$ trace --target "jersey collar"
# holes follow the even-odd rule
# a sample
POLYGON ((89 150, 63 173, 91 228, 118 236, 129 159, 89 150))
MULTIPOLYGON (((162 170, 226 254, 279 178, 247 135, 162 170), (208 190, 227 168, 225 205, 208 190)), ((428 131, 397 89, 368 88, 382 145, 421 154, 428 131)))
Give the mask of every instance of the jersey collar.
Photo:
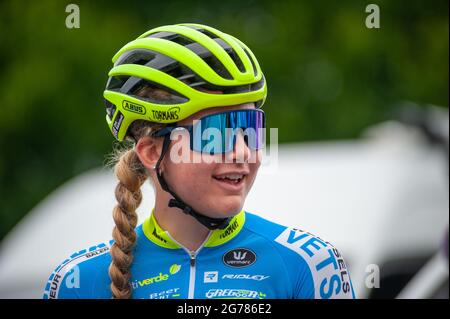
MULTIPOLYGON (((230 220, 228 226, 224 229, 216 229, 211 231, 203 247, 212 247, 224 244, 236 236, 241 230, 245 222, 245 211, 243 210, 230 220)), ((154 210, 152 210, 150 217, 145 220, 142 226, 143 232, 150 241, 163 248, 174 249, 182 248, 179 243, 172 239, 169 233, 161 228, 157 222, 154 215, 154 210)))

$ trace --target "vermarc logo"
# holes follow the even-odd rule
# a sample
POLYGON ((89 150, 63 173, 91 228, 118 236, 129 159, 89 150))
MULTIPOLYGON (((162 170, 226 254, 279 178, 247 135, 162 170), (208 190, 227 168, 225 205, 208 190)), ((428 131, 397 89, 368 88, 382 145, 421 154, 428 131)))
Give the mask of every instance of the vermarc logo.
POLYGON ((237 248, 226 252, 223 256, 223 260, 224 264, 228 265, 228 266, 237 268, 240 267, 246 267, 252 265, 256 260, 256 254, 252 251, 250 249, 244 248, 237 248))

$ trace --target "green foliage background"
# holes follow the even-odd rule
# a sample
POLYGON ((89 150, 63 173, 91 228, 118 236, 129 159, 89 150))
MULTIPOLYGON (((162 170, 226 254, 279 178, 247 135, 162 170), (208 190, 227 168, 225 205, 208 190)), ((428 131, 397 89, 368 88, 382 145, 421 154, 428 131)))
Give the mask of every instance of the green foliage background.
POLYGON ((257 56, 268 80, 269 96, 265 105, 269 127, 278 127, 280 142, 306 141, 354 138, 367 126, 387 118, 392 105, 402 100, 448 107, 448 0, 384 1, 299 1, 295 0, 275 1, 240 0, 232 1, 130 1, 72 1, 80 6, 81 29, 67 29, 65 25, 67 1, 46 0, 40 1, 0 1, 0 239, 4 236, 28 211, 51 191, 70 178, 86 170, 103 164, 105 155, 112 150, 113 138, 106 125, 102 94, 113 54, 124 44, 149 29, 160 25, 184 22, 197 22, 214 26, 243 40, 257 56), (370 3, 379 4, 381 11, 381 29, 365 28, 365 6, 370 3))

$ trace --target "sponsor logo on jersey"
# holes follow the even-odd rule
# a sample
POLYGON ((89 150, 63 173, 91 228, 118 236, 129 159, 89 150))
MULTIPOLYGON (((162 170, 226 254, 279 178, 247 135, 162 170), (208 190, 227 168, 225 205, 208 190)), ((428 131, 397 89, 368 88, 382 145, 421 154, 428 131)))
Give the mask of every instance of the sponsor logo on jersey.
POLYGON ((218 281, 218 271, 206 271, 208 272, 204 272, 204 283, 217 283, 218 281))
POLYGON ((244 274, 226 274, 222 276, 222 279, 242 279, 249 280, 262 281, 270 277, 270 276, 255 274, 256 275, 244 274))
POLYGON ((133 289, 137 289, 141 287, 147 286, 152 284, 157 283, 168 280, 170 276, 174 275, 180 271, 182 265, 174 264, 170 266, 168 275, 167 273, 163 274, 161 271, 158 275, 141 280, 136 280, 131 283, 133 288, 133 289))
POLYGON ((52 299, 56 298, 59 287, 60 283, 61 285, 62 276, 57 273, 58 274, 55 274, 51 283, 49 294, 49 298, 52 299))
POLYGON ((230 235, 238 228, 239 224, 238 219, 234 219, 236 220, 226 228, 224 232, 220 234, 219 238, 222 239, 228 237, 230 235))
POLYGON ((239 268, 240 267, 246 267, 252 265, 256 260, 256 254, 252 251, 250 249, 244 248, 236 248, 238 249, 233 249, 225 253, 222 258, 224 263, 225 264, 231 267, 239 268))
POLYGON ((149 296, 149 299, 160 299, 179 298, 180 296, 180 291, 179 293, 180 288, 172 288, 159 292, 155 293, 151 293, 149 296))
POLYGON ((70 289, 75 288, 80 288, 80 271, 78 265, 72 265, 72 264, 65 268, 66 272, 63 275, 56 273, 52 279, 49 291, 49 299, 53 299, 57 298, 59 288, 65 284, 65 287, 70 289))
POLYGON ((103 247, 103 248, 90 252, 86 254, 86 258, 88 259, 90 258, 98 255, 104 253, 104 252, 109 250, 109 247, 103 247))
POLYGON ((122 103, 122 105, 123 109, 128 111, 144 115, 145 113, 146 115, 146 110, 144 106, 138 104, 125 100, 122 103))
POLYGON ((266 294, 257 291, 241 289, 210 289, 206 294, 205 296, 209 299, 214 298, 224 298, 245 299, 264 299, 266 296, 266 294))
POLYGON ((153 120, 159 120, 157 121, 166 120, 175 120, 179 119, 179 115, 180 107, 172 107, 167 110, 161 111, 152 110, 152 114, 153 120))
MULTIPOLYGON (((249 280, 262 281, 271 277, 267 275, 255 274, 225 274, 221 276, 221 279, 238 280, 249 280)), ((219 279, 219 272, 217 271, 206 271, 208 272, 204 272, 204 283, 217 283, 219 279)))
MULTIPOLYGON (((62 264, 57 267, 50 277, 46 287, 44 296, 50 299, 58 298, 59 290, 63 285, 66 288, 80 288, 80 271, 78 264, 90 258, 104 254, 110 249, 105 243, 98 244, 100 245, 93 246, 88 249, 84 249, 71 255, 69 259, 64 260, 62 264)), ((113 240, 111 240, 108 244, 112 246, 113 240)))
POLYGON ((169 273, 172 275, 176 274, 177 273, 178 273, 181 268, 181 265, 175 264, 173 264, 169 269, 169 273))
POLYGON ((329 243, 310 233, 294 228, 286 228, 275 240, 275 241, 299 254, 305 261, 308 265, 312 273, 315 284, 318 288, 315 292, 315 297, 322 299, 345 297, 351 296, 352 294, 350 279, 345 262, 338 250, 329 243))
POLYGON ((167 243, 167 241, 163 238, 157 234, 156 229, 157 228, 154 228, 152 234, 155 238, 162 242, 167 243))

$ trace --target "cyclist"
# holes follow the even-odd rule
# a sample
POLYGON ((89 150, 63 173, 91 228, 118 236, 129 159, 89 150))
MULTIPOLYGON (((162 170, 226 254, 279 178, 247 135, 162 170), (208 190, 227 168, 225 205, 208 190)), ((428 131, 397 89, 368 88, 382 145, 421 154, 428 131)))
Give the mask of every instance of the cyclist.
POLYGON ((120 141, 130 141, 131 147, 118 151, 114 169, 118 182, 115 192, 117 203, 113 211, 114 227, 111 241, 75 253, 54 270, 45 288, 44 298, 319 298, 355 298, 346 264, 338 250, 322 239, 302 230, 277 224, 243 210, 245 199, 253 184, 261 161, 265 115, 261 108, 267 94, 267 85, 259 64, 251 50, 237 38, 208 26, 196 24, 178 24, 154 28, 124 46, 115 54, 104 94, 106 106, 106 120, 115 138, 120 141), (148 180, 154 186, 155 204, 147 219, 138 226, 136 210, 142 199, 141 186, 148 180))

